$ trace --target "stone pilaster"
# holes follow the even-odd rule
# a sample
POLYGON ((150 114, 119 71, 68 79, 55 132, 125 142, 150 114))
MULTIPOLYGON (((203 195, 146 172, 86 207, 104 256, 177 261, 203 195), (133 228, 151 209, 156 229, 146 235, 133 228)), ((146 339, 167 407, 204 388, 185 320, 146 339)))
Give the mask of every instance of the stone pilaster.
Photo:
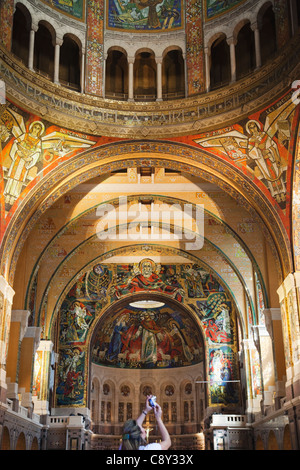
POLYGON ((6 379, 6 368, 8 345, 10 329, 11 313, 11 309, 14 293, 14 291, 3 276, 0 276, 0 402, 6 402, 6 394, 7 390, 6 379))
POLYGON ((20 358, 19 381, 19 392, 21 396, 21 405, 27 408, 31 408, 33 403, 32 398, 32 392, 33 370, 35 358, 35 354, 39 344, 41 332, 41 327, 28 327, 24 336, 21 347, 20 358))
POLYGON ((10 334, 7 357, 7 365, 6 369, 7 381, 7 398, 14 400, 18 400, 18 380, 19 370, 20 352, 21 344, 28 326, 28 319, 30 315, 30 311, 26 310, 12 310, 11 317, 10 334))
POLYGON ((55 354, 53 354, 53 344, 51 341, 43 340, 40 343, 36 352, 34 368, 32 396, 34 404, 34 412, 41 415, 49 415, 49 405, 50 391, 53 387, 52 378, 53 372, 52 367, 55 362, 55 354))
POLYGON ((280 301, 283 330, 284 346, 287 378, 286 383, 286 397, 284 406, 288 414, 292 441, 293 445, 293 449, 300 449, 300 356, 300 334, 299 311, 299 306, 300 272, 295 272, 288 275, 277 291, 280 301))

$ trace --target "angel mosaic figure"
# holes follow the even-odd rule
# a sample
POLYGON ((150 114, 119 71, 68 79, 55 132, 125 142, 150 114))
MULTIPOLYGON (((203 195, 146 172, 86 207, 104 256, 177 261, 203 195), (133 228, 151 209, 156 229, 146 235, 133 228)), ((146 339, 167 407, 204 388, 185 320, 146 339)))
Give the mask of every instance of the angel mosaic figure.
POLYGON ((7 107, 2 114, 0 121, 0 140, 6 144, 2 152, 5 186, 4 193, 6 209, 9 210, 18 198, 26 185, 30 182, 43 167, 53 161, 54 157, 61 157, 72 151, 81 148, 87 148, 93 145, 93 141, 63 132, 55 128, 46 130, 43 122, 38 120, 25 124, 24 117, 20 114, 7 107), (14 140, 7 140, 12 137, 14 140))
POLYGON ((28 131, 15 139, 10 152, 10 156, 12 160, 7 176, 7 181, 4 192, 5 199, 11 206, 21 193, 23 184, 25 183, 30 169, 35 166, 40 156, 42 150, 41 143, 41 137, 45 128, 42 122, 38 121, 34 121, 29 127, 28 131))
POLYGON ((233 127, 216 135, 207 135, 195 141, 205 148, 214 150, 227 156, 232 160, 241 163, 245 162, 248 167, 253 170, 258 179, 262 181, 269 190, 271 195, 278 203, 281 207, 285 207, 286 195, 287 147, 289 139, 289 128, 295 107, 294 103, 289 99, 284 103, 270 111, 265 120, 264 124, 255 119, 249 119, 244 127, 245 132, 241 132, 238 128, 233 127))

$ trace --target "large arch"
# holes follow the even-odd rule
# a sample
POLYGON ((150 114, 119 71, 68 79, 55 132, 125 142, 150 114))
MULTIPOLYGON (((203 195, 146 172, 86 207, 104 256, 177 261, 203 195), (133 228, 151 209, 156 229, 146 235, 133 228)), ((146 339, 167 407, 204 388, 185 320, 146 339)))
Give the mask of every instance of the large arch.
MULTIPOLYGON (((205 349, 205 370, 210 369, 209 406, 215 406, 220 403, 230 406, 240 406, 240 389, 228 383, 228 390, 225 384, 220 385, 212 367, 213 355, 224 357, 225 365, 229 366, 228 373, 233 381, 239 382, 237 347, 237 308, 233 298, 222 282, 210 277, 213 287, 203 286, 198 294, 186 293, 181 286, 185 276, 182 265, 158 265, 150 258, 141 260, 138 265, 109 263, 93 263, 92 269, 85 269, 83 276, 76 276, 76 281, 62 299, 57 322, 53 326, 60 339, 58 347, 59 360, 55 403, 57 407, 80 406, 84 407, 89 406, 89 392, 91 348, 100 327, 100 334, 107 336, 108 326, 104 324, 120 317, 132 310, 132 315, 141 314, 144 307, 134 307, 131 302, 150 301, 164 302, 164 306, 151 308, 151 313, 158 309, 157 318, 167 307, 176 313, 177 317, 187 316, 185 321, 181 320, 184 328, 191 322, 198 326, 205 345, 201 346, 201 340, 196 344, 186 344, 190 351, 186 364, 192 366, 194 355, 191 350, 205 349), (66 392, 66 365, 73 361, 77 365, 76 378, 80 372, 81 381, 77 384, 74 380, 71 396, 70 391, 66 392), (80 310, 87 322, 83 329, 75 323, 75 317, 80 310), (213 326, 215 318, 220 315, 227 326, 219 327, 213 326), (176 283, 170 283, 166 268, 177 278, 176 283), (146 263, 151 264, 151 274, 144 274, 143 267, 146 263), (226 392, 221 402, 220 389, 225 386, 226 392), (122 283, 115 281, 116 277, 122 279, 122 283), (101 293, 95 286, 101 286, 101 293), (79 392, 73 390, 76 384, 79 392), (216 402, 216 394, 219 395, 216 402)), ((109 348, 102 336, 98 346, 104 352, 109 348)), ((125 351, 128 357, 130 351, 127 345, 125 351)), ((114 362, 114 367, 118 367, 119 362, 114 362)), ((131 368, 131 362, 127 363, 127 367, 131 368)), ((165 354, 171 354, 169 348, 165 354)), ((194 327, 191 331, 197 332, 194 327)))
POLYGON ((292 269, 291 253, 286 231, 279 216, 263 193, 244 172, 240 171, 220 158, 183 144, 172 144, 164 145, 154 141, 139 141, 113 144, 90 151, 85 152, 54 168, 49 167, 49 171, 36 185, 32 190, 30 197, 26 196, 8 224, 1 248, 1 268, 0 272, 12 286, 15 273, 16 262, 25 240, 31 229, 43 212, 53 204, 55 200, 80 182, 86 181, 99 173, 103 174, 118 168, 153 166, 171 167, 182 170, 189 174, 198 176, 220 186, 223 190, 237 199, 262 226, 262 230, 273 248, 273 252, 278 262, 278 269, 279 285, 292 269), (162 148, 161 153, 157 153, 158 147, 162 148), (182 156, 179 163, 178 155, 182 156), (141 152, 144 148, 146 153, 141 152), (167 155, 162 152, 167 151, 167 155))

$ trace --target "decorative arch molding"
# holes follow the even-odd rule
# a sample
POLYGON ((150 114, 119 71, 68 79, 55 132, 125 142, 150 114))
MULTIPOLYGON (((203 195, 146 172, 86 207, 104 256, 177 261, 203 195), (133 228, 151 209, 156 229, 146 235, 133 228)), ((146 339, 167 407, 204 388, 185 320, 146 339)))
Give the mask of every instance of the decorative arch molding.
MULTIPOLYGON (((68 229, 74 222, 74 221, 86 216, 90 212, 95 211, 95 205, 69 221, 68 223, 61 228, 49 242, 36 261, 31 273, 27 287, 24 309, 30 309, 29 304, 30 293, 35 279, 35 274, 44 257, 46 257, 48 251, 56 241, 57 237, 68 229)), ((249 260, 258 276, 262 288, 262 292, 264 300, 264 305, 268 307, 268 298, 263 277, 262 276, 258 264, 253 255, 243 241, 231 227, 214 214, 209 212, 209 217, 215 220, 225 227, 226 232, 229 232, 235 241, 238 242, 247 255, 249 260)), ((77 244, 57 267, 49 279, 49 281, 42 297, 40 309, 42 308, 43 300, 47 294, 56 275, 71 258, 73 258, 78 250, 82 250, 85 245, 91 242, 98 235, 93 235, 88 238, 83 238, 77 244)), ((226 260, 236 274, 244 288, 253 312, 255 311, 253 304, 253 300, 247 284, 244 280, 238 268, 233 262, 230 257, 223 252, 221 248, 212 241, 204 237, 204 241, 210 246, 226 260)), ((155 198, 162 201, 183 206, 186 201, 168 196, 163 196, 155 195, 155 198)), ((103 205, 108 204, 114 207, 118 207, 118 199, 115 198, 111 200, 103 202, 103 205)), ((194 260, 201 261, 198 255, 194 256, 185 252, 184 255, 189 257, 194 260)), ((128 197, 128 201, 135 200, 139 197, 135 195, 128 197)), ((170 229, 173 234, 176 227, 170 224, 170 229)), ((118 225, 115 227, 120 229, 123 227, 118 225)), ((194 209, 196 205, 190 204, 194 209)), ((159 228, 164 228, 162 223, 159 228)), ((208 212, 204 209, 205 214, 208 212)), ((179 253, 181 251, 177 249, 179 253)), ((252 316, 255 318, 255 314, 252 316)))
POLYGON ((224 160, 188 145, 169 142, 147 141, 133 141, 110 144, 83 153, 55 167, 37 183, 28 196, 23 200, 10 221, 4 236, 1 251, 1 263, 0 272, 12 286, 16 267, 16 264, 26 238, 41 215, 60 197, 74 187, 100 174, 104 174, 121 168, 150 166, 155 167, 173 168, 191 175, 197 176, 214 183, 238 201, 260 225, 277 261, 279 284, 292 269, 291 251, 287 234, 279 215, 264 194, 250 177, 224 160))
MULTIPOLYGON (((134 247, 133 246, 117 248, 108 253, 104 253, 90 261, 78 271, 74 275, 66 284, 60 293, 57 299, 51 315, 51 321, 49 322, 45 332, 49 337, 53 337, 55 333, 55 324, 61 307, 65 297, 72 287, 78 278, 82 277, 86 273, 92 270, 92 269, 95 264, 108 263, 113 256, 123 254, 129 247, 129 249, 134 247)), ((157 249, 162 248, 168 249, 173 253, 177 253, 177 255, 183 255, 183 258, 198 265, 203 267, 214 276, 223 287, 230 295, 235 305, 235 309, 240 320, 242 331, 245 337, 247 336, 246 325, 237 301, 234 294, 228 285, 214 269, 202 260, 195 256, 188 253, 181 253, 183 251, 175 248, 161 247, 157 245, 153 247, 157 249)), ((148 250, 145 248, 143 256, 145 257, 148 250)), ((142 256, 144 244, 141 247, 141 252, 140 256, 142 256)), ((147 243, 146 248, 151 246, 147 243)), ((255 318, 255 314, 253 312, 253 318, 255 318)))

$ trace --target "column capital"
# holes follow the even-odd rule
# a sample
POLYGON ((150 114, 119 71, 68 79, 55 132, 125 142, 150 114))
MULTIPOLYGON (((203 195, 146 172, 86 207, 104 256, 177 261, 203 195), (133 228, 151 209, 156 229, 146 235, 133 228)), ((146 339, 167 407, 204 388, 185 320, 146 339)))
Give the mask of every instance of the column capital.
POLYGON ((267 308, 269 309, 264 309, 263 312, 265 318, 265 322, 266 328, 271 338, 273 339, 273 321, 281 321, 281 309, 279 308, 267 308))
POLYGON ((292 289, 296 287, 300 287, 300 273, 298 270, 297 272, 291 273, 288 274, 281 285, 277 290, 280 300, 282 300, 292 289))
POLYGON ((40 340, 37 350, 40 351, 45 351, 52 352, 53 348, 54 345, 52 341, 48 340, 40 340))
POLYGON ((274 321, 279 320, 281 321, 281 311, 280 307, 276 308, 268 308, 263 310, 263 315, 264 313, 265 317, 267 316, 272 320, 274 321))
POLYGON ((250 26, 252 31, 255 31, 260 29, 259 26, 258 21, 256 21, 250 24, 250 26))
POLYGON ((39 346, 42 329, 41 327, 28 327, 25 334, 24 338, 33 338, 34 342, 34 353, 35 353, 39 346))
POLYGON ((255 344, 253 338, 248 338, 250 339, 245 339, 241 340, 242 346, 243 344, 243 348, 246 352, 246 350, 250 350, 257 349, 255 344))
POLYGON ((21 342, 26 333, 26 329, 28 328, 28 319, 30 315, 30 311, 28 310, 12 310, 11 315, 11 322, 14 323, 20 323, 21 330, 20 331, 20 340, 21 342))
POLYGON ((237 39, 233 36, 231 37, 226 39, 227 43, 229 46, 234 45, 234 47, 237 43, 237 39))
POLYGON ((56 46, 62 46, 63 42, 63 38, 59 36, 56 36, 54 40, 53 41, 54 48, 56 46))
POLYGON ((15 295, 15 291, 13 289, 2 275, 0 275, 0 291, 3 295, 5 300, 6 300, 11 304, 12 304, 14 293, 15 295))
POLYGON ((37 32, 39 27, 38 24, 33 23, 35 22, 32 22, 31 27, 31 31, 37 32))

